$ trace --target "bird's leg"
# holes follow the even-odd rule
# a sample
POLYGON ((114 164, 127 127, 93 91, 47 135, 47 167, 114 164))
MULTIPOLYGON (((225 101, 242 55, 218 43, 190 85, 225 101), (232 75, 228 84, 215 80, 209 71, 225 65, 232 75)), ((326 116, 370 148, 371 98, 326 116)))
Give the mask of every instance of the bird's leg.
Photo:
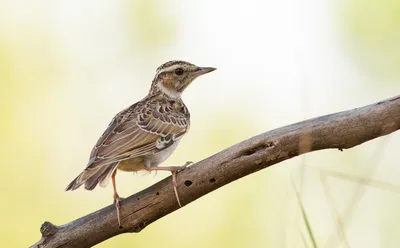
POLYGON ((170 171, 172 174, 172 180, 174 192, 178 203, 180 207, 182 207, 179 197, 177 189, 177 185, 176 176, 177 172, 178 172, 185 169, 188 165, 192 164, 193 162, 188 161, 182 166, 177 166, 159 167, 146 167, 145 169, 149 171, 160 171, 158 170, 166 171, 170 171))
POLYGON ((117 212, 117 216, 118 220, 119 228, 122 228, 120 216, 120 210, 121 206, 120 203, 121 199, 118 194, 116 188, 116 183, 115 178, 117 170, 115 170, 112 175, 112 181, 114 193, 113 197, 115 205, 117 212))

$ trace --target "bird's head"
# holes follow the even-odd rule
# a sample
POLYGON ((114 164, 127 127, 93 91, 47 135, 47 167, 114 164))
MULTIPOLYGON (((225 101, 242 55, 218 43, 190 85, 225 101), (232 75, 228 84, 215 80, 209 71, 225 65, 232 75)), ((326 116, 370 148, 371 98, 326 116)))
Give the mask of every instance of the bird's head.
POLYGON ((190 63, 183 61, 170 61, 166 63, 157 68, 156 76, 154 78, 150 92, 161 92, 167 95, 172 98, 180 98, 183 91, 190 85, 193 80, 199 76, 215 70, 217 68, 207 67, 200 67, 190 63))

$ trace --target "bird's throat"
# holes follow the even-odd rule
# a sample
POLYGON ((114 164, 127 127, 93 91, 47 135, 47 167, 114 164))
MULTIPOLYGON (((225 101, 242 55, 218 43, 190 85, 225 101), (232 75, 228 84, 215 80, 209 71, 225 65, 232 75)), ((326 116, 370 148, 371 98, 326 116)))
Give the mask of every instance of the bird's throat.
POLYGON ((160 82, 155 86, 160 90, 160 91, 169 97, 173 99, 180 99, 181 97, 181 92, 179 92, 175 90, 169 88, 165 86, 160 82))

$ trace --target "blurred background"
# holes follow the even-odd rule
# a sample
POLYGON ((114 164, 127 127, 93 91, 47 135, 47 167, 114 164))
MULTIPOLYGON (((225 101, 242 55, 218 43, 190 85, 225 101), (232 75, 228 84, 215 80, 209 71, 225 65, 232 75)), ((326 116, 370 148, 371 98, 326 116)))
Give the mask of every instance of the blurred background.
MULTIPOLYGON (((1 0, 0 5, 0 87, 1 117, 0 126, 1 220, 0 231, 2 247, 26 247, 40 240, 39 226, 46 220, 56 224, 66 223, 112 203, 112 187, 98 188, 91 193, 82 189, 72 192, 63 192, 64 188, 86 165, 91 149, 114 115, 146 95, 157 67, 168 60, 182 59, 203 66, 218 67, 217 71, 198 79, 188 88, 183 97, 192 114, 191 130, 166 165, 180 165, 189 160, 198 161, 251 136, 308 118, 354 108, 400 94, 400 0, 357 0, 211 1, 97 0, 39 1, 1 0)), ((101 243, 98 247, 313 247, 313 241, 320 247, 400 247, 400 205, 399 160, 400 133, 398 132, 343 152, 335 150, 317 152, 286 161, 221 188, 150 225, 139 234, 124 234, 101 243)), ((118 187, 121 196, 128 196, 153 184, 171 174, 160 172, 156 175, 118 173, 118 187)))

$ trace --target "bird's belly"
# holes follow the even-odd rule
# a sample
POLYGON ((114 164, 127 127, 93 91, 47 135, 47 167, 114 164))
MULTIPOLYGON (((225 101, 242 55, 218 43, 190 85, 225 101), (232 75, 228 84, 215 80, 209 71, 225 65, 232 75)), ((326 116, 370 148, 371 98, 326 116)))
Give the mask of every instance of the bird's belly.
POLYGON ((150 165, 148 166, 153 167, 157 166, 162 163, 174 152, 178 145, 180 140, 176 140, 172 145, 167 148, 156 153, 146 157, 146 161, 145 164, 150 165))
POLYGON ((118 168, 120 170, 129 172, 133 172, 141 170, 143 170, 144 166, 144 158, 142 157, 137 157, 135 158, 134 158, 122 161, 119 163, 118 168))
POLYGON ((143 170, 147 167, 155 167, 162 163, 174 152, 177 147, 179 143, 179 139, 178 140, 174 142, 174 144, 167 148, 158 152, 153 154, 140 157, 133 158, 126 160, 121 161, 118 166, 118 169, 123 171, 132 172, 143 170))

